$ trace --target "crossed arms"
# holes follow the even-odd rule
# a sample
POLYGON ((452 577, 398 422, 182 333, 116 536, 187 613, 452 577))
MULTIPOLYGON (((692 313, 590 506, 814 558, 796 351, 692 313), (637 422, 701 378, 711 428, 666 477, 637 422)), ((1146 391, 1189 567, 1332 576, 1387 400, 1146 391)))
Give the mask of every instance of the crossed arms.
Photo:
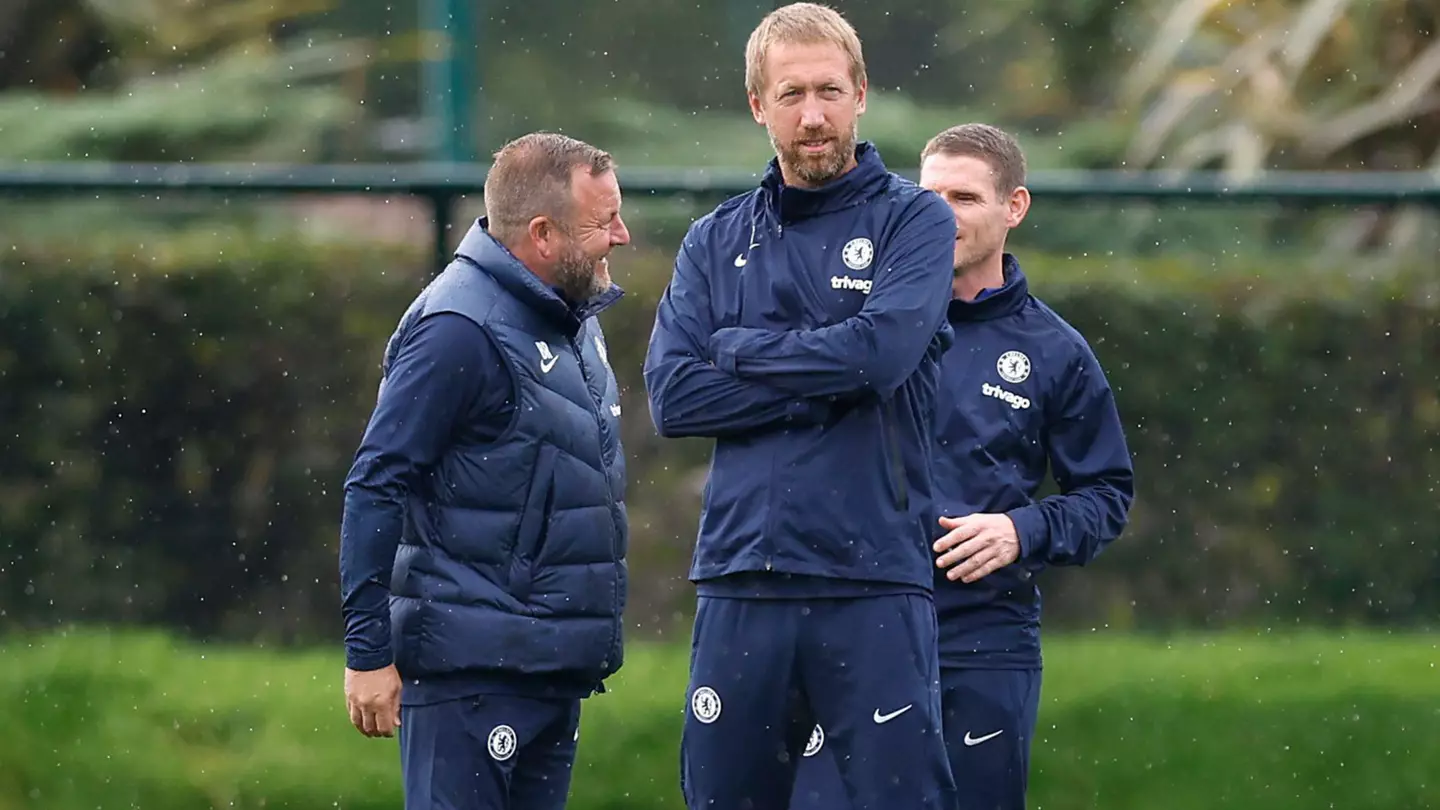
POLYGON ((902 385, 918 365, 937 332, 949 330, 944 316, 950 296, 950 268, 955 230, 954 217, 940 198, 924 195, 878 257, 873 289, 857 314, 838 323, 814 329, 776 331, 745 327, 714 328, 708 272, 694 257, 707 251, 695 244, 693 228, 678 253, 672 279, 660 301, 644 367, 652 417, 661 435, 720 437, 738 435, 792 423, 818 424, 829 415, 832 400, 870 392, 886 398, 902 385))

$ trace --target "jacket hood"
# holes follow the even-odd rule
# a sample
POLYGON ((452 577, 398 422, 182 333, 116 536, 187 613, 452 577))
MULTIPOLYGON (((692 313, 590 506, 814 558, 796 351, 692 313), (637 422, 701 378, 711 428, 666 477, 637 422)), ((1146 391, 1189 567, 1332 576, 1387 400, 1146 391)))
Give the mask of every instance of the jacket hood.
POLYGON ((538 313, 554 322, 570 334, 578 332, 584 321, 604 310, 621 298, 625 291, 614 283, 604 292, 584 302, 573 304, 567 301, 558 290, 545 284, 511 252, 488 232, 488 218, 482 216, 474 223, 461 242, 455 254, 495 278, 504 288, 538 313))

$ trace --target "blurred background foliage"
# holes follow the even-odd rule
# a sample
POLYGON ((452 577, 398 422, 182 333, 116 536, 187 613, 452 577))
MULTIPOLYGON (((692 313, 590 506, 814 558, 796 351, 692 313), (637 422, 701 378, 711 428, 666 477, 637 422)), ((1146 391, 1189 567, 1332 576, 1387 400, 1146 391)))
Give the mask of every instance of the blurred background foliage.
MULTIPOLYGON (((909 170, 928 136, 957 120, 990 120, 1020 133, 1033 169, 1219 169, 1242 180, 1270 168, 1341 170, 1440 169, 1440 6, 1421 0, 1270 0, 1240 3, 1217 0, 1016 0, 1001 4, 946 0, 869 4, 836 2, 863 34, 873 96, 862 129, 895 167, 909 170)), ((436 136, 424 119, 422 60, 437 47, 434 33, 420 30, 418 3, 364 0, 4 0, 0 8, 0 160, 323 162, 420 160, 430 155, 436 136)), ((477 0, 472 41, 456 40, 476 66, 472 146, 483 156, 522 131, 552 127, 606 145, 627 165, 757 170, 769 156, 769 143, 748 115, 742 91, 744 41, 755 20, 774 3, 741 0, 699 4, 669 0, 576 4, 563 0, 477 0)), ((1306 261, 1346 265, 1357 255, 1379 260, 1440 250, 1434 219, 1408 208, 1310 212, 1256 208, 1202 212, 1185 224, 1142 205, 1117 222, 1109 212, 1091 219, 1077 206, 1027 232, 1070 247, 1095 237, 1095 221, 1110 224, 1093 250, 1304 241, 1306 261)), ((99 222, 127 212, 90 210, 99 222)))
MULTIPOLYGON (((430 276, 431 210, 409 196, 85 192, 25 200, 0 189, 0 718, 0 809, 395 806, 394 752, 358 740, 338 707, 340 619, 335 558, 343 479, 373 402, 381 350, 403 308, 430 276), (220 642, 271 649, 218 653, 220 642)), ((1032 783, 1043 808, 1435 807, 1436 618, 1440 599, 1440 211, 1412 206, 1118 200, 1101 195, 1060 203, 1042 194, 1011 242, 1040 295, 1088 336, 1114 386, 1136 459, 1139 494, 1127 534, 1088 570, 1045 573, 1047 680, 1032 783)), ((1272 171, 1355 172, 1440 171, 1440 6, 1432 0, 911 0, 889 3, 838 1, 864 38, 872 97, 861 127, 893 168, 910 173, 927 138, 953 123, 983 119, 1017 133, 1035 171, 1217 169, 1239 182, 1272 171)), ((419 26, 421 0, 0 0, 0 170, 42 171, 52 163, 388 164, 397 177, 435 153, 423 63, 446 44, 419 26)), ((454 40, 476 64, 471 146, 482 157, 522 131, 557 128, 612 150, 626 168, 757 173, 772 153, 743 100, 743 42, 771 3, 758 0, 470 0, 474 36, 454 40)), ((611 262, 628 295, 603 320, 623 393, 632 532, 631 656, 615 690, 588 706, 575 791, 575 808, 675 807, 674 764, 693 588, 686 580, 709 444, 659 439, 650 423, 639 371, 655 310, 684 228, 716 202, 714 193, 658 198, 631 187, 625 205, 635 243, 611 262)), ((482 210, 474 196, 457 202, 459 229, 482 210)))
MULTIPOLYGON (((275 196, 237 199, 159 194, 0 202, 11 248, 0 262, 5 424, 29 426, 4 438, 5 539, 14 560, 0 589, 0 622, 39 623, 101 617, 185 625, 198 633, 332 639, 337 616, 333 556, 340 484, 371 400, 380 348, 401 305, 426 278, 426 208, 410 198, 275 196)), ((1142 491, 1132 531, 1096 572, 1054 574, 1052 623, 1188 626, 1219 620, 1423 621, 1433 616, 1440 550, 1433 495, 1437 408, 1433 309, 1440 233, 1433 210, 1094 201, 1056 206, 1041 198, 1013 244, 1066 315, 1090 333, 1116 382, 1137 450, 1142 491)), ((1221 169, 1243 179, 1275 167, 1332 170, 1420 169, 1440 163, 1440 7, 1420 1, 1018 0, 1003 4, 918 0, 901 4, 836 3, 863 33, 873 98, 861 130, 904 172, 933 132, 962 120, 989 120, 1019 133, 1034 169, 1221 169)), ((273 163, 414 162, 430 155, 420 61, 437 47, 415 4, 368 0, 5 0, 0 10, 0 160, 273 163)), ((474 3, 473 53, 476 151, 483 155, 523 130, 558 128, 610 148, 626 166, 758 171, 771 153, 743 101, 743 44, 768 2, 486 0, 474 3)), ((634 491, 638 622, 645 632, 664 633, 689 610, 684 572, 707 453, 704 443, 659 441, 647 419, 637 368, 677 237, 713 200, 630 196, 635 249, 623 263, 630 299, 606 324, 622 349, 634 491)), ((479 200, 461 200, 462 228, 479 200)))
MULTIPOLYGON (((1107 168, 1120 166, 1219 167, 1244 175, 1268 168, 1415 169, 1440 163, 1440 7, 1423 0, 1149 0, 1120 4, 1098 0, 1021 0, 999 4, 945 0, 870 4, 834 2, 862 32, 876 104, 864 134, 908 161, 936 126, 976 116, 1020 130, 1038 167, 1107 168)), ((415 3, 360 0, 8 0, 0 6, 1 159, 353 160, 423 154, 425 137, 419 134, 420 57, 427 52, 415 3)), ((747 117, 742 90, 744 41, 755 20, 774 4, 745 0, 698 4, 676 0, 577 5, 563 0, 477 0, 473 47, 482 87, 476 121, 482 155, 524 130, 562 126, 582 137, 611 141, 628 162, 672 166, 749 166, 768 157, 768 145, 747 117)))
POLYGON ((305 162, 330 159, 343 152, 346 130, 357 122, 367 67, 363 41, 341 41, 323 31, 292 31, 295 22, 333 5, 326 0, 295 0, 286 2, 198 3, 181 0, 23 0, 0 5, 0 40, 8 44, 0 72, 0 160, 210 161, 305 162))

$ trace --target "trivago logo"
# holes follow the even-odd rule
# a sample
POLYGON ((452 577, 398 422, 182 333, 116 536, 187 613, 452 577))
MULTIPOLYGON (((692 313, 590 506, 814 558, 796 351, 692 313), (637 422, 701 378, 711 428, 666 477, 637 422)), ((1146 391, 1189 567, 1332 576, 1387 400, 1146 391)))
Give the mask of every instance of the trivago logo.
POLYGON ((996 385, 985 383, 982 387, 982 393, 986 396, 998 399, 1007 403, 1014 409, 1028 409, 1031 405, 1031 401, 1027 398, 1006 390, 996 385))
POLYGON ((830 282, 833 290, 857 290, 867 295, 871 293, 873 282, 871 279, 863 279, 846 276, 838 276, 832 276, 830 282))

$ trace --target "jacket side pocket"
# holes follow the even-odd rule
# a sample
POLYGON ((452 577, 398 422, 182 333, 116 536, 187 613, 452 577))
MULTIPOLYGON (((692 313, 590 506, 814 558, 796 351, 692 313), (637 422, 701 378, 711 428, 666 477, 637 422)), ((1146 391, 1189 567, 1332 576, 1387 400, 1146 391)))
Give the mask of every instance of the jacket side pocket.
POLYGON ((518 528, 516 544, 511 555, 509 591, 517 600, 524 602, 529 593, 533 578, 534 567, 548 532, 553 495, 553 482, 558 450, 550 444, 544 444, 539 450, 531 485, 525 501, 518 528))

